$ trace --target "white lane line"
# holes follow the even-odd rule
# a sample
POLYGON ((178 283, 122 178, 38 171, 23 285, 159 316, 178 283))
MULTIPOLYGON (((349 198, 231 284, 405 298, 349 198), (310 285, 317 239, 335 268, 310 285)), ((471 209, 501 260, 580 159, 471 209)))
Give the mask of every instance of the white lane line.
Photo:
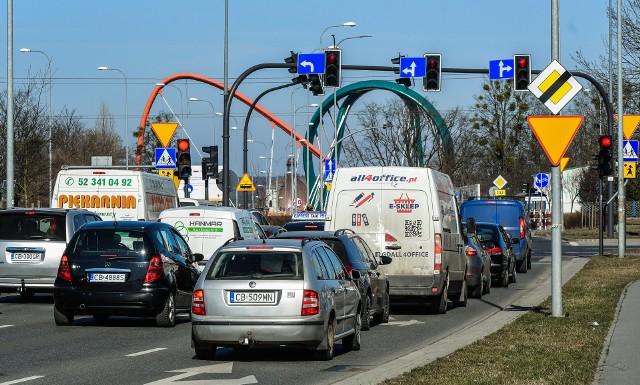
POLYGON ((45 377, 43 376, 30 376, 32 377, 28 377, 11 381, 7 382, 0 383, 0 385, 9 385, 21 383, 45 377))
POLYGON ((580 245, 576 242, 571 242, 570 240, 569 245, 572 246, 578 246, 580 245))
MULTIPOLYGON (((140 352, 129 354, 125 356, 127 357, 131 357, 138 356, 155 352, 163 350, 165 350, 168 348, 154 348, 156 349, 152 349, 140 352)), ((1 383, 0 385, 2 385, 1 383)))
POLYGON ((1 328, 13 327, 15 325, 0 325, 0 329, 1 328))

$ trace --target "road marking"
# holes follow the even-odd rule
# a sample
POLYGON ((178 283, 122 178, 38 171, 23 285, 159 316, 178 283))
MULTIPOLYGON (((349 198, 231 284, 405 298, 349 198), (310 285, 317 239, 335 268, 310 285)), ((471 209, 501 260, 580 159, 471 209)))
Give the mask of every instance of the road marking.
POLYGON ((578 246, 580 245, 576 242, 570 241, 569 244, 571 246, 578 246))
POLYGON ((45 377, 43 376, 30 376, 32 377, 28 377, 20 379, 7 382, 0 383, 0 385, 9 385, 21 383, 37 379, 45 377))
POLYGON ((155 352, 163 350, 165 350, 168 348, 154 348, 156 349, 152 349, 135 353, 129 354, 125 356, 127 357, 131 357, 138 356, 155 352))
POLYGON ((232 373, 233 362, 194 367, 168 371, 168 373, 182 373, 173 376, 146 384, 147 385, 165 385, 169 384, 190 385, 236 385, 257 384, 258 382, 255 377, 252 375, 237 379, 189 380, 184 380, 190 377, 206 373, 214 374, 219 373, 232 373))
POLYGON ((402 321, 393 321, 386 323, 380 324, 382 325, 395 326, 406 326, 420 324, 424 324, 424 322, 413 319, 412 320, 402 321))
POLYGON ((15 325, 0 325, 0 329, 1 328, 13 327, 15 325))

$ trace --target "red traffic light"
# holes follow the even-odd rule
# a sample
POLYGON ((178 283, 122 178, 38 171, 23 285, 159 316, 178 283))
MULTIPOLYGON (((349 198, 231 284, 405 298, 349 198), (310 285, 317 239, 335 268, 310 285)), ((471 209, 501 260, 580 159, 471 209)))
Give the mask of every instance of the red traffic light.
POLYGON ((188 151, 190 146, 189 140, 187 139, 179 139, 177 143, 177 146, 178 150, 183 151, 188 151))
POLYGON ((606 136, 601 136, 599 139, 599 145, 605 148, 609 148, 611 146, 612 142, 611 136, 605 135, 606 136))
POLYGON ((333 64, 335 64, 337 60, 337 58, 335 54, 329 54, 327 57, 327 59, 328 63, 333 64))
POLYGON ((431 68, 436 68, 438 64, 437 60, 433 58, 428 61, 428 67, 431 68))
POLYGON ((526 68, 528 63, 527 64, 527 60, 524 58, 520 58, 517 63, 520 68, 526 68))

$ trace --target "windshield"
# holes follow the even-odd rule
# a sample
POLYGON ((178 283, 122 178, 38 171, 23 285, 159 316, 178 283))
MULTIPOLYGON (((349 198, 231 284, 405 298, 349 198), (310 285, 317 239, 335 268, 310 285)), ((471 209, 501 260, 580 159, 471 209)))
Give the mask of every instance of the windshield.
POLYGON ((64 214, 43 213, 31 212, 9 213, 0 215, 0 240, 21 240, 46 239, 66 241, 66 226, 64 214))
POLYGON ((217 257, 208 272, 206 279, 297 279, 302 279, 303 275, 301 254, 292 252, 280 252, 276 251, 262 252, 246 251, 224 252, 217 257))

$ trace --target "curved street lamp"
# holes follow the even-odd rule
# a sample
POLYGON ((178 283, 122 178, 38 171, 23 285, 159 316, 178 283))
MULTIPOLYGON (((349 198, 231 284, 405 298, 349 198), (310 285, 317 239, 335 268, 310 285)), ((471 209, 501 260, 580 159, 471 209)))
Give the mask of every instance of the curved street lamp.
POLYGON ((320 50, 322 50, 322 45, 323 47, 322 41, 324 33, 328 30, 332 28, 343 27, 355 27, 356 25, 356 23, 352 21, 348 22, 346 22, 342 24, 336 25, 331 25, 324 29, 320 36, 320 50))
POLYGON ((204 102, 208 103, 211 107, 212 108, 212 112, 213 136, 213 145, 215 145, 215 140, 216 136, 215 131, 215 118, 216 114, 215 109, 213 105, 210 101, 196 98, 194 97, 190 97, 189 100, 191 102, 204 102))

